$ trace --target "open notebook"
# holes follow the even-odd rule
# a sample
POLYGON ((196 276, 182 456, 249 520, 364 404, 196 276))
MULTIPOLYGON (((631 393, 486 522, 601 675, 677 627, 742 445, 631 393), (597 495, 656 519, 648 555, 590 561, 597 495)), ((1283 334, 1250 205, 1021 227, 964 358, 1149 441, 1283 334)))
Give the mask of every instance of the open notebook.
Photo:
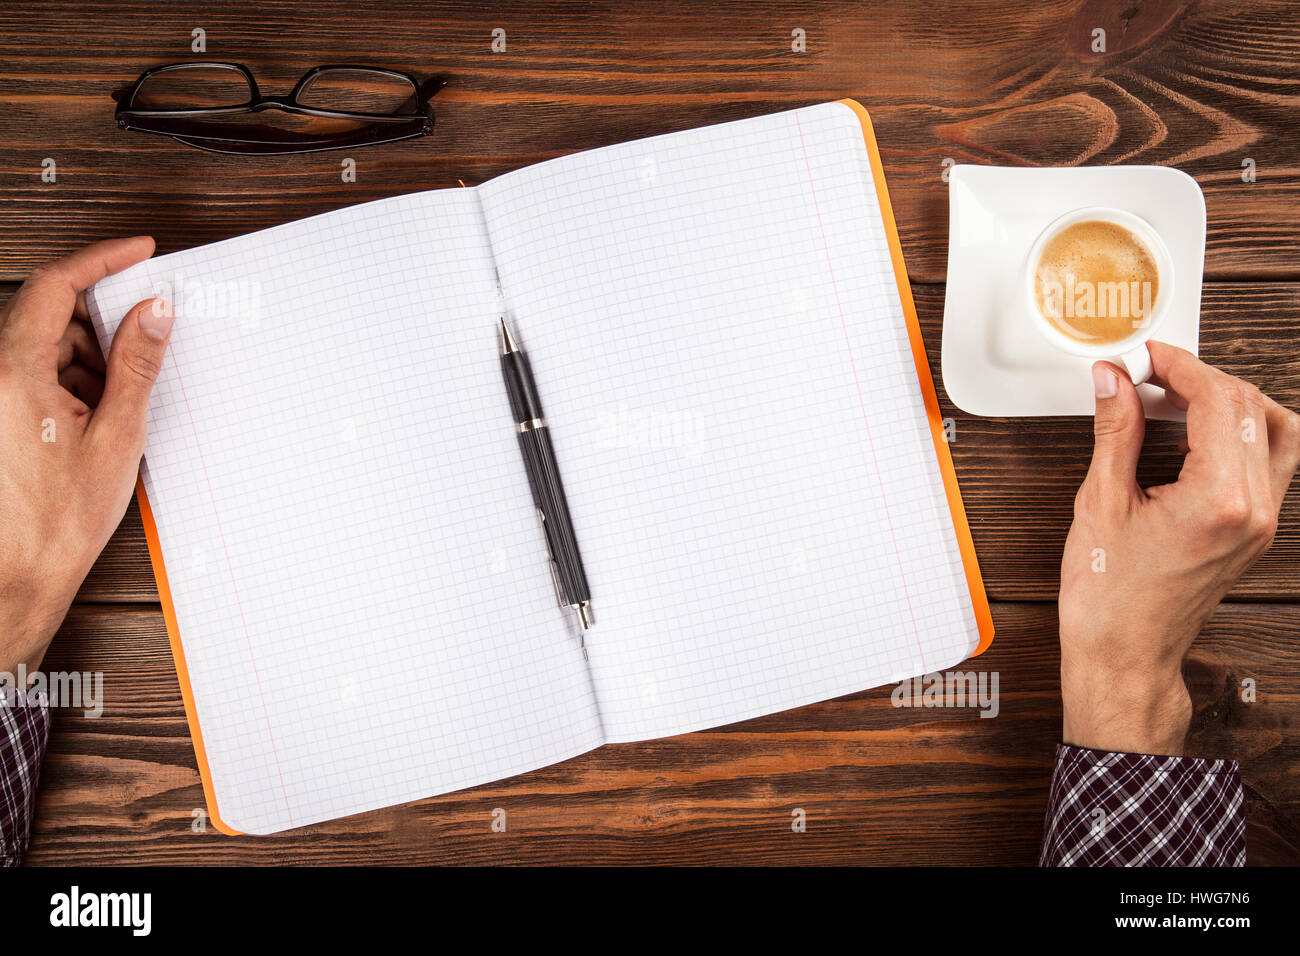
POLYGON ((103 347, 130 306, 156 293, 171 296, 178 318, 151 405, 140 499, 212 817, 224 831, 271 832, 483 783, 560 761, 605 743, 679 734, 819 701, 953 665, 987 646, 993 632, 941 426, 869 122, 858 104, 847 100, 565 156, 471 187, 424 192, 361 205, 143 263, 95 285, 88 302, 103 347), (501 376, 495 329, 506 313, 530 357, 546 409, 598 615, 583 658, 570 612, 558 607, 501 376))

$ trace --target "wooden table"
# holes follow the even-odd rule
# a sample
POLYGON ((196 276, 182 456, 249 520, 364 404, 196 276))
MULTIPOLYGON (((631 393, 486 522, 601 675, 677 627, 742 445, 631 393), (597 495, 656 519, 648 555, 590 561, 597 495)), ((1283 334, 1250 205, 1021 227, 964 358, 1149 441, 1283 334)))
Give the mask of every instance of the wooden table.
MULTIPOLYGON (((1293 407, 1300 407, 1300 123, 1300 5, 1281 0, 934 3, 708 2, 652 6, 634 16, 612 4, 512 3, 509 14, 464 3, 265 3, 227 14, 195 2, 0 6, 0 209, 0 276, 7 295, 34 265, 97 238, 151 232, 163 253, 382 196, 483 180, 530 163, 623 140, 853 95, 871 111, 937 382, 947 231, 946 161, 1019 165, 1167 164, 1193 174, 1205 192, 1209 218, 1201 354, 1293 407), (153 63, 204 58, 247 62, 267 90, 281 92, 316 63, 360 62, 449 75, 432 140, 356 151, 357 182, 341 182, 339 153, 253 159, 219 156, 114 128, 110 92, 153 63), (206 30, 207 54, 191 52, 193 29, 206 30), (41 182, 44 159, 56 160, 57 184, 41 182), (806 31, 807 52, 791 51, 793 30, 806 31), (493 28, 506 30, 506 51, 492 52, 493 28), (1106 52, 1093 52, 1093 29, 1106 30, 1106 52)), ((107 706, 99 720, 59 712, 44 769, 29 863, 483 863, 492 862, 1031 863, 1035 857, 1059 720, 1055 596, 1073 495, 1091 453, 1090 419, 984 420, 958 412, 939 391, 956 428, 954 455, 999 634, 978 667, 1000 672, 1001 714, 991 721, 965 710, 895 710, 885 688, 724 728, 643 744, 613 746, 512 780, 269 838, 232 838, 191 828, 202 793, 137 512, 133 506, 83 588, 47 659, 51 668, 104 671, 107 706), (491 811, 507 808, 508 832, 491 833, 491 811), (793 808, 807 810, 807 833, 791 832, 793 808)), ((1252 863, 1300 863, 1300 492, 1291 494, 1272 551, 1243 578, 1197 642, 1187 666, 1196 701, 1195 750, 1241 759, 1252 863), (1257 680, 1258 702, 1244 704, 1237 690, 1244 677, 1257 680)), ((1142 477, 1167 481, 1178 472, 1177 425, 1152 424, 1142 477)))

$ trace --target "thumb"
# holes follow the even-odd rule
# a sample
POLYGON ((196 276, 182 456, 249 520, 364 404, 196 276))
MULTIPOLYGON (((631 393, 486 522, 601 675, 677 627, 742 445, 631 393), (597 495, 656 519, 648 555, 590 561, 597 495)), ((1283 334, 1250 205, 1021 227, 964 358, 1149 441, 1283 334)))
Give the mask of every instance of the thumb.
POLYGON ((169 303, 161 299, 150 299, 139 303, 131 309, 119 325, 113 338, 107 360, 103 395, 92 419, 92 428, 106 432, 111 442, 143 451, 146 415, 150 394, 161 369, 173 320, 173 310, 169 303))
POLYGON ((1136 485, 1136 471, 1145 433, 1145 416, 1141 400, 1128 374, 1111 363, 1098 361, 1092 367, 1096 405, 1094 423, 1094 452, 1087 478, 1127 486, 1136 485))

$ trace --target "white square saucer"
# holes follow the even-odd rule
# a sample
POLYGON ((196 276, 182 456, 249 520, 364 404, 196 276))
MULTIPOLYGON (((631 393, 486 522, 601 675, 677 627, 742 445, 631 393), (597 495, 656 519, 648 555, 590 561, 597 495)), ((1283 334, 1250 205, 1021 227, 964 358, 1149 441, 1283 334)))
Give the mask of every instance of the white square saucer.
MULTIPOLYGON (((1023 263, 1036 237, 1053 219, 1083 206, 1119 207, 1146 219, 1170 248, 1175 278, 1171 310, 1158 329, 1155 338, 1197 353, 1206 224, 1205 202, 1195 179, 1173 167, 1123 166, 1072 168, 1021 168, 957 165, 950 172, 950 239, 942 341, 942 378, 949 398, 960 408, 974 415, 1004 417, 1094 414, 1095 405, 1089 360, 1055 349, 1034 326, 1022 306, 1023 263)), ((1139 386, 1148 418, 1182 420, 1185 414, 1168 403, 1160 387, 1139 386)))

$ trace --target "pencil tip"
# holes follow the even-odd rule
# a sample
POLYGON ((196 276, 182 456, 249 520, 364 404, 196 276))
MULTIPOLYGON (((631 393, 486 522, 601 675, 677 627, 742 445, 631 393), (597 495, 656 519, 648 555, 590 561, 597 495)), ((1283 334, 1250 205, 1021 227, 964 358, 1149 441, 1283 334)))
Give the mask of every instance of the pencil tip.
POLYGON ((505 320, 504 315, 500 319, 500 344, 502 354, 509 354, 518 351, 516 344, 510 332, 505 320))

